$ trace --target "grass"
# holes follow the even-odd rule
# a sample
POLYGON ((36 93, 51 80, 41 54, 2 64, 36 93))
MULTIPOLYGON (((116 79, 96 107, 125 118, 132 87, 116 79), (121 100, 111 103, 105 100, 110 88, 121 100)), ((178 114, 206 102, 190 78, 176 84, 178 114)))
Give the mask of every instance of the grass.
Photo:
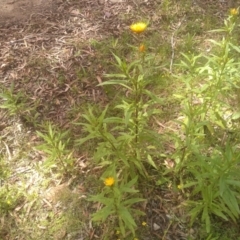
MULTIPOLYGON (((23 71, 18 83, 9 88, 9 83, 5 86, 1 86, 2 109, 1 114, 7 111, 8 116, 3 117, 2 122, 6 124, 1 131, 0 174, 1 185, 0 192, 1 214, 0 239, 60 239, 111 239, 118 238, 114 229, 115 223, 112 218, 108 219, 108 224, 97 225, 91 221, 90 215, 100 209, 100 204, 87 202, 88 197, 98 193, 102 188, 102 183, 99 179, 103 171, 103 166, 98 166, 91 161, 98 142, 94 140, 86 145, 80 146, 75 145, 75 141, 85 136, 80 127, 76 125, 90 106, 100 115, 104 108, 109 103, 109 111, 106 116, 118 116, 120 111, 114 107, 120 99, 127 98, 129 92, 120 90, 119 86, 96 86, 101 82, 106 81, 104 73, 116 73, 118 68, 114 63, 113 53, 130 62, 136 50, 137 40, 126 27, 118 37, 108 36, 101 40, 94 38, 80 44, 76 42, 73 35, 67 46, 75 51, 74 60, 62 60, 63 68, 56 59, 55 50, 53 45, 53 53, 46 56, 46 51, 40 56, 28 56, 26 68, 29 72, 29 76, 23 71), (64 137, 62 143, 54 140, 53 145, 57 142, 60 152, 48 168, 44 167, 49 156, 53 152, 50 147, 47 151, 38 147, 44 142, 40 135, 50 133, 47 127, 49 122, 56 127, 56 134, 68 131, 68 143, 64 137), (73 159, 74 164, 68 163, 72 171, 65 173, 61 166, 61 160, 69 158, 73 159), (63 150, 59 145, 67 143, 63 150)), ((171 133, 178 133, 181 128, 174 120, 181 118, 181 112, 180 100, 172 96, 183 91, 183 83, 172 77, 172 73, 183 76, 183 70, 175 65, 182 59, 181 52, 197 55, 212 48, 211 43, 205 41, 210 37, 218 40, 220 34, 207 32, 223 24, 223 20, 203 11, 197 7, 192 7, 189 0, 181 3, 176 1, 164 0, 161 6, 155 6, 154 11, 148 11, 147 16, 141 8, 132 15, 121 14, 119 18, 126 26, 138 19, 142 20, 142 16, 150 22, 149 31, 145 36, 147 49, 154 57, 150 65, 156 68, 146 73, 151 83, 148 88, 163 100, 154 107, 160 111, 156 118, 150 119, 150 124, 154 131, 163 135, 156 151, 162 151, 162 156, 155 160, 160 164, 166 166, 171 164, 172 160, 167 157, 173 153, 175 148, 171 133)), ((171 228, 183 224, 183 233, 187 239, 237 239, 239 233, 237 225, 219 220, 214 221, 211 233, 206 233, 205 227, 200 224, 189 227, 189 219, 185 215, 185 209, 181 204, 184 200, 183 195, 177 191, 177 182, 170 181, 173 174, 170 170, 165 176, 150 167, 151 180, 142 182, 140 189, 145 197, 151 197, 151 208, 141 205, 137 206, 146 210, 151 209, 153 219, 142 217, 137 220, 137 238, 151 236, 151 239, 162 239, 159 233, 152 230, 151 221, 158 225, 160 221, 157 216, 161 216, 165 233, 173 234, 171 228), (182 209, 182 215, 178 212, 165 213, 157 212, 160 206, 182 209), (141 224, 145 221, 149 224, 145 227, 141 224), (155 195, 161 196, 155 200, 155 195), (223 232, 223 228, 228 230, 223 232)), ((236 108, 240 105, 237 97, 231 101, 237 101, 236 108)), ((234 37, 238 39, 239 33, 238 28, 234 37)))

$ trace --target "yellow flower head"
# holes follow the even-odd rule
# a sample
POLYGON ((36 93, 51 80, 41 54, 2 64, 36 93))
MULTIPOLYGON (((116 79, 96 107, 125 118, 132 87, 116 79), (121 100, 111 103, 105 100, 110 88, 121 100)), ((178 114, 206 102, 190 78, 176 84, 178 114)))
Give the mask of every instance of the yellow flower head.
POLYGON ((139 47, 139 52, 145 52, 145 45, 143 44, 142 43, 139 47))
POLYGON ((238 15, 238 9, 235 8, 231 8, 230 10, 230 14, 231 16, 235 16, 238 15))
POLYGON ((142 222, 142 226, 147 226, 147 223, 146 222, 142 222))
POLYGON ((182 186, 181 184, 176 187, 181 190, 182 188, 183 190, 183 184, 182 186))
POLYGON ((105 186, 111 186, 115 183, 115 179, 113 177, 109 177, 105 179, 104 182, 105 186))
POLYGON ((144 32, 147 27, 147 24, 142 22, 137 22, 139 23, 132 24, 130 27, 131 31, 135 33, 140 33, 144 32))

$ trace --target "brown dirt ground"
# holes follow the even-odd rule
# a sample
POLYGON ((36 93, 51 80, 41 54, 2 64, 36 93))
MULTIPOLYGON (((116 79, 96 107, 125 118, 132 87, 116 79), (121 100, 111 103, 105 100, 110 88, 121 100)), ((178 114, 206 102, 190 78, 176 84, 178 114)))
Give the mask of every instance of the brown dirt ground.
POLYGON ((53 7, 53 3, 52 0, 0 0, 0 7, 1 5, 0 12, 0 23, 3 22, 7 22, 5 21, 11 22, 24 20, 34 13, 39 13, 43 11, 48 11, 53 7))

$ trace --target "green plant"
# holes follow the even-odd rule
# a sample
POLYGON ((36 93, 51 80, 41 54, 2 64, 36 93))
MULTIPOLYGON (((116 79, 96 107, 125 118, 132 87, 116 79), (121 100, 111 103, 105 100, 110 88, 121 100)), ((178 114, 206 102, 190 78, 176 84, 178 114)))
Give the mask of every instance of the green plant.
POLYGON ((4 88, 0 94, 0 98, 4 101, 3 102, 0 106, 0 108, 7 109, 9 110, 10 115, 17 115, 21 113, 22 113, 25 108, 26 97, 24 95, 20 90, 18 93, 14 93, 14 84, 11 84, 11 87, 8 89, 4 88))
MULTIPOLYGON (((160 135, 156 133, 148 126, 151 116, 160 112, 156 107, 156 103, 163 103, 160 98, 147 89, 156 80, 152 75, 156 74, 156 69, 151 65, 154 61, 156 56, 151 54, 147 54, 146 50, 141 38, 139 36, 138 43, 137 52, 134 56, 135 59, 130 63, 113 54, 116 61, 116 66, 120 73, 108 74, 106 76, 109 80, 103 82, 98 85, 104 87, 112 85, 121 97, 114 100, 113 116, 109 115, 109 111, 110 106, 106 106, 99 116, 94 113, 93 108, 89 107, 88 112, 82 115, 85 122, 80 122, 75 124, 82 126, 82 129, 86 136, 77 140, 75 145, 80 146, 91 140, 94 141, 95 149, 93 158, 97 164, 103 168, 102 178, 113 176, 121 182, 118 186, 117 182, 112 188, 107 188, 99 195, 94 196, 90 199, 106 205, 101 211, 93 215, 93 220, 97 220, 106 221, 108 216, 112 216, 117 219, 117 223, 122 234, 124 237, 128 228, 134 236, 136 226, 132 213, 140 212, 133 209, 132 205, 137 202, 143 200, 134 196, 137 191, 133 189, 133 185, 137 183, 138 177, 145 178, 149 177, 148 170, 149 166, 154 169, 158 168, 154 162, 154 158, 159 157, 160 153, 157 147, 160 143, 160 135)), ((143 23, 132 24, 131 28, 134 33, 140 34, 146 29, 147 24, 143 23)))
POLYGON ((8 185, 10 184, 5 183, 4 185, 0 187, 0 213, 3 214, 8 212, 9 211, 14 209, 23 199, 24 198, 23 191, 18 188, 19 187, 8 185))
POLYGON ((0 212, 2 213, 6 213, 10 210, 14 208, 17 203, 19 199, 19 193, 15 190, 18 190, 10 186, 10 188, 6 181, 9 175, 10 175, 10 171, 9 167, 6 162, 4 158, 5 157, 0 156, 0 212))
POLYGON ((149 152, 154 149, 154 145, 158 140, 159 136, 149 129, 147 125, 150 117, 158 112, 157 110, 151 107, 157 102, 161 102, 156 96, 146 89, 146 86, 151 83, 145 78, 141 64, 142 60, 138 60, 127 66, 128 65, 115 55, 119 69, 123 72, 120 74, 110 74, 106 77, 117 78, 117 79, 104 82, 99 86, 112 85, 118 85, 127 91, 128 91, 128 98, 123 100, 121 104, 116 105, 115 109, 120 109, 123 113, 123 117, 106 117, 108 107, 105 108, 99 116, 95 116, 91 108, 89 110, 87 114, 83 114, 83 118, 88 122, 76 124, 83 126, 83 130, 89 134, 84 138, 77 140, 76 144, 80 145, 92 139, 99 139, 100 141, 97 146, 94 158, 97 162, 99 164, 103 166, 111 166, 112 162, 116 164, 117 169, 121 171, 127 180, 130 174, 130 180, 139 174, 146 177, 147 172, 143 162, 148 162, 152 167, 157 168, 150 153, 149 152))
POLYGON ((186 203, 190 206, 191 225, 199 216, 205 224, 206 231, 210 232, 212 214, 226 220, 230 219, 235 222, 238 217, 240 212, 239 207, 240 179, 238 176, 240 156, 237 150, 240 138, 233 139, 231 135, 239 131, 239 123, 233 123, 233 121, 238 115, 235 110, 235 106, 229 101, 232 97, 234 90, 238 84, 238 78, 240 66, 238 60, 234 58, 234 51, 240 52, 238 47, 231 43, 231 37, 235 25, 236 15, 231 14, 225 22, 225 28, 213 31, 224 33, 224 38, 220 41, 216 41, 210 40, 218 49, 216 54, 205 55, 201 54, 197 56, 183 54, 185 60, 181 62, 180 66, 188 73, 180 77, 183 81, 186 87, 185 94, 174 94, 177 98, 182 100, 183 112, 184 121, 179 121, 183 128, 185 136, 175 143, 178 150, 174 155, 176 161, 175 174, 180 182, 179 187, 189 199, 186 203))
POLYGON ((137 176, 129 182, 125 184, 126 183, 120 181, 116 181, 116 174, 115 177, 109 177, 105 179, 105 187, 100 194, 95 195, 89 198, 90 201, 96 201, 104 205, 105 205, 102 209, 92 215, 92 221, 100 221, 105 222, 110 216, 113 223, 117 222, 122 237, 126 237, 126 230, 130 230, 134 236, 135 234, 136 224, 134 220, 133 216, 136 217, 138 215, 145 215, 142 211, 132 208, 132 205, 139 202, 144 201, 144 199, 132 196, 138 192, 133 186, 137 181, 137 176))
POLYGON ((0 155, 0 184, 1 186, 1 181, 4 181, 10 174, 10 170, 8 165, 6 161, 3 156, 0 155))
POLYGON ((185 201, 191 208, 189 214, 191 217, 191 225, 200 214, 201 216, 201 220, 205 222, 207 232, 210 232, 211 215, 215 215, 227 221, 229 218, 235 222, 235 224, 240 212, 238 196, 240 192, 240 179, 238 176, 239 169, 237 166, 240 162, 240 156, 236 149, 232 149, 228 144, 224 150, 224 151, 213 150, 209 156, 203 155, 197 155, 192 162, 188 162, 187 179, 184 177, 185 180, 182 186, 178 188, 183 189, 189 194, 191 200, 185 201))
POLYGON ((44 141, 43 143, 37 146, 37 150, 38 149, 44 152, 48 155, 46 161, 45 159, 44 165, 47 169, 51 169, 53 168, 57 169, 66 174, 67 174, 72 171, 74 167, 73 164, 74 160, 72 156, 72 152, 68 149, 68 145, 70 141, 69 135, 69 131, 62 131, 55 126, 54 126, 50 123, 49 122, 46 126, 46 131, 45 133, 37 131, 38 136, 40 136, 44 141))

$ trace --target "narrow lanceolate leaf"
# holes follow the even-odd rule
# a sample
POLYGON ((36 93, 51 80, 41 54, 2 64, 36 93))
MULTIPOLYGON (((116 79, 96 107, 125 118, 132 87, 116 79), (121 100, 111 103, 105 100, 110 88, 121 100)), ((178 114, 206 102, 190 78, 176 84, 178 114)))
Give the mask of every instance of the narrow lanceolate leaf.
POLYGON ((220 208, 222 207, 218 205, 220 204, 216 204, 212 203, 211 208, 211 212, 216 215, 222 218, 227 221, 228 219, 224 213, 223 214, 223 209, 220 208))
POLYGON ((126 225, 130 230, 135 229, 132 227, 136 227, 136 224, 132 216, 128 210, 128 209, 124 207, 120 207, 119 210, 119 215, 126 225))
POLYGON ((105 205, 113 205, 113 202, 114 200, 110 198, 105 197, 99 194, 100 195, 91 196, 88 200, 88 201, 92 201, 101 203, 105 205))
POLYGON ((225 203, 228 207, 232 214, 237 218, 238 218, 240 211, 239 212, 239 207, 236 197, 233 192, 229 189, 226 191, 225 191, 222 197, 225 203))
MULTIPOLYGON (((193 207, 189 213, 191 220, 191 225, 192 225, 194 221, 200 213, 202 211, 203 207, 203 205, 201 204, 197 204, 194 208, 193 207)), ((191 203, 191 201, 188 202, 191 203)), ((193 202, 194 204, 196 203, 194 202, 193 202)))
MULTIPOLYGON (((126 78, 128 77, 124 74, 105 74, 104 76, 108 78, 126 78)), ((100 84, 101 84, 101 83, 100 82, 100 84)))
POLYGON ((102 123, 105 117, 106 113, 108 109, 108 105, 107 105, 101 114, 98 119, 98 122, 99 124, 102 123))
POLYGON ((210 231, 210 226, 211 222, 210 224, 209 210, 207 205, 205 205, 203 210, 202 217, 202 221, 205 221, 206 229, 207 233, 211 232, 210 231))
POLYGON ((240 181, 232 180, 226 180, 226 184, 227 183, 230 185, 237 186, 235 187, 240 187, 240 181))
POLYGON ((123 122, 122 118, 116 117, 108 117, 110 118, 105 118, 103 121, 103 123, 114 123, 119 124, 123 123, 123 122))
POLYGON ((120 231, 123 237, 124 236, 125 237, 126 232, 124 224, 122 219, 119 219, 119 223, 120 231))
POLYGON ((146 201, 146 199, 140 198, 134 198, 126 200, 125 201, 121 203, 125 206, 129 205, 133 205, 135 203, 143 201, 146 201))
POLYGON ((92 214, 92 220, 95 221, 105 221, 109 215, 113 214, 114 213, 113 206, 114 205, 108 205, 110 206, 106 206, 100 210, 96 213, 92 214))
POLYGON ((76 141, 77 145, 81 145, 87 141, 97 137, 95 134, 89 134, 88 136, 80 139, 76 141))
POLYGON ((124 87, 132 91, 132 88, 127 85, 128 83, 128 81, 124 80, 109 80, 111 81, 106 81, 102 83, 98 84, 98 86, 111 85, 119 85, 124 87))
POLYGON ((148 161, 149 164, 156 169, 158 169, 156 165, 151 156, 152 155, 148 155, 147 157, 148 161))
POLYGON ((239 53, 240 53, 240 47, 236 46, 231 43, 229 43, 230 46, 239 53))
POLYGON ((124 187, 129 188, 133 186, 137 181, 138 177, 136 175, 136 177, 126 184, 125 183, 124 187))
POLYGON ((117 62, 119 66, 122 66, 122 61, 118 56, 113 53, 112 53, 117 62))

